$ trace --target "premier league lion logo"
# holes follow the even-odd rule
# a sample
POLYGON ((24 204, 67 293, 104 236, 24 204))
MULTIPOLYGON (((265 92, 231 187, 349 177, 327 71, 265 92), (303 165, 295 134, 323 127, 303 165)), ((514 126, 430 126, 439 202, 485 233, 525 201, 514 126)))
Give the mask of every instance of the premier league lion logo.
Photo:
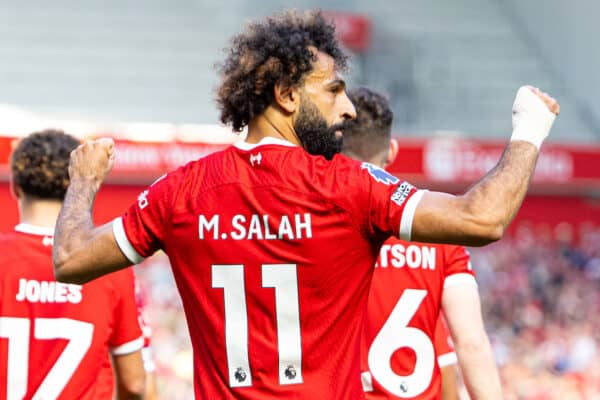
POLYGON ((365 162, 363 162, 361 166, 362 169, 367 169, 369 173, 376 181, 384 184, 389 185, 397 183, 399 179, 390 174, 386 171, 372 164, 365 162))

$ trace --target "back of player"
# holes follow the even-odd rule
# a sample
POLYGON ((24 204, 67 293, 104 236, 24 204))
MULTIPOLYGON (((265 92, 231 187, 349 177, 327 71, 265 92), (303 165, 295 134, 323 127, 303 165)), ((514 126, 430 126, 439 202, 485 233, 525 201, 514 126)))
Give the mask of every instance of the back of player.
POLYGON ((258 145, 242 143, 188 165, 156 182, 123 217, 114 223, 116 241, 133 262, 161 247, 169 256, 185 308, 195 353, 196 398, 263 399, 280 397, 311 398, 363 398, 362 387, 356 377, 360 375, 358 351, 361 329, 360 315, 366 302, 368 286, 378 250, 387 233, 398 232, 406 203, 418 192, 409 185, 372 166, 362 165, 343 156, 336 156, 331 162, 308 154, 301 148, 278 139, 265 139, 258 145), (399 187, 408 189, 403 200, 389 201, 399 187), (293 165, 304 171, 300 176, 285 173, 293 165), (367 239, 380 232, 381 240, 367 239))
MULTIPOLYGON (((392 237, 381 247, 370 290, 361 348, 361 375, 364 388, 368 399, 382 398, 399 399, 440 399, 442 394, 441 375, 440 368, 447 366, 449 361, 456 362, 456 354, 448 351, 448 335, 442 324, 440 310, 447 300, 444 290, 453 285, 476 285, 466 249, 461 246, 427 244, 403 241, 392 237)), ((391 164, 398 154, 398 143, 391 139, 392 113, 386 98, 364 87, 348 93, 357 110, 357 118, 349 124, 345 132, 344 152, 357 159, 370 162, 382 167, 391 164)), ((456 397, 459 393, 452 393, 451 382, 446 382, 446 395, 456 397)), ((454 329, 453 334, 460 333, 460 339, 464 339, 464 329, 454 329)), ((457 286, 453 289, 462 289, 466 286, 457 286)))
POLYGON ((441 379, 436 340, 436 332, 440 315, 442 293, 445 287, 455 284, 476 283, 470 266, 468 254, 463 247, 456 246, 423 244, 390 239, 382 247, 371 286, 361 350, 361 365, 363 384, 368 398, 421 399, 441 399, 441 379))
POLYGON ((52 131, 34 134, 22 141, 14 152, 12 161, 13 189, 18 200, 21 223, 11 232, 0 235, 0 358, 0 398, 12 400, 31 399, 112 399, 114 394, 114 375, 109 355, 124 357, 141 349, 143 343, 134 296, 134 282, 132 269, 124 270, 82 286, 56 282, 52 266, 53 222, 56 218, 68 179, 64 180, 70 150, 78 144, 76 140, 61 133, 52 131))
POLYGON ((20 224, 13 233, 3 234, 0 238, 0 281, 2 286, 0 304, 0 386, 3 399, 112 399, 114 391, 112 370, 109 358, 108 347, 114 355, 125 354, 139 350, 142 346, 141 332, 137 322, 137 312, 133 301, 130 308, 123 307, 128 296, 133 297, 133 274, 131 270, 124 270, 82 286, 55 282, 51 259, 52 231, 30 225, 20 224))

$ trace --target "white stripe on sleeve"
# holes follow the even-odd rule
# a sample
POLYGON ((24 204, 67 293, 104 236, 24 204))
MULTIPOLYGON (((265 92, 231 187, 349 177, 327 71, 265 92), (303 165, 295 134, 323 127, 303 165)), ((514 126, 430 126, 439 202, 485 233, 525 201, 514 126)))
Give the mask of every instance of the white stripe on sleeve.
POLYGON ((478 286, 475 278, 473 275, 466 273, 457 273, 459 274, 454 274, 446 277, 444 281, 444 288, 456 285, 462 285, 466 284, 473 285, 476 287, 478 286))
POLYGON ((117 243, 119 247, 128 260, 134 264, 138 264, 145 259, 137 252, 128 239, 124 229, 122 218, 119 217, 114 220, 112 225, 113 229, 113 233, 115 237, 117 243))
POLYGON ((124 355, 132 353, 142 349, 144 344, 144 340, 143 336, 141 336, 134 340, 112 348, 110 350, 111 354, 116 355, 124 355))
POLYGON ((400 223, 399 238, 403 240, 409 241, 411 240, 412 226, 414 216, 417 207, 420 201, 424 194, 428 190, 419 190, 411 196, 408 200, 405 206, 401 219, 400 223))
POLYGON ((441 355, 440 354, 437 358, 439 368, 443 368, 450 365, 454 365, 458 362, 456 353, 455 352, 452 352, 441 355))

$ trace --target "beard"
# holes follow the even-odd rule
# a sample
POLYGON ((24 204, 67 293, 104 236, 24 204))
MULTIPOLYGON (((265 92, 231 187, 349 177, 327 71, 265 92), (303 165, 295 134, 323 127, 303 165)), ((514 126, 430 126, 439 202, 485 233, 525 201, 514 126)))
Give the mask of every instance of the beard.
POLYGON ((298 117, 294 124, 295 131, 304 149, 310 154, 324 156, 327 160, 331 160, 335 154, 340 153, 342 149, 343 140, 343 136, 337 137, 335 131, 343 131, 345 123, 336 124, 329 127, 323 115, 314 103, 309 99, 302 95, 300 102, 300 107, 298 117))

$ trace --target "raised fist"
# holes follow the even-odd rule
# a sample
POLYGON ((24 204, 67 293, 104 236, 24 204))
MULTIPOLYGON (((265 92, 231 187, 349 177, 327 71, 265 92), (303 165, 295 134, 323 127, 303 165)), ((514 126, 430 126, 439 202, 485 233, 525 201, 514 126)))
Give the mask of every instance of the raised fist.
POLYGON ((86 180, 99 186, 104 181, 112 168, 114 160, 114 141, 110 138, 102 138, 85 142, 72 151, 70 156, 69 175, 71 180, 86 180))
POLYGON ((539 149, 543 141, 548 135, 556 117, 560 111, 560 106, 557 101, 546 93, 532 86, 522 86, 518 91, 513 105, 512 114, 513 133, 510 141, 519 140, 527 141, 533 144, 539 149))

